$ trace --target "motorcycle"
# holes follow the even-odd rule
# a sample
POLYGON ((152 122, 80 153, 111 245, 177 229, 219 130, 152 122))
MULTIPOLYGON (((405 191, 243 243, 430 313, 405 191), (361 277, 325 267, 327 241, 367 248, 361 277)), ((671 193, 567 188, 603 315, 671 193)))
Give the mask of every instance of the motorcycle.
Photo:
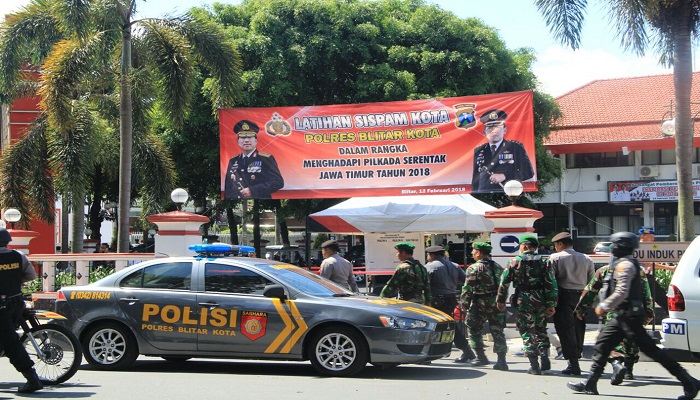
MULTIPOLYGON (((34 363, 34 367, 43 384, 50 385, 56 385, 66 381, 75 375, 82 362, 82 350, 79 340, 69 329, 52 322, 42 323, 42 320, 58 320, 66 318, 54 312, 41 310, 34 310, 30 304, 26 307, 18 324, 18 333, 25 349, 34 363)), ((4 350, 0 347, 0 356, 4 356, 4 350)))

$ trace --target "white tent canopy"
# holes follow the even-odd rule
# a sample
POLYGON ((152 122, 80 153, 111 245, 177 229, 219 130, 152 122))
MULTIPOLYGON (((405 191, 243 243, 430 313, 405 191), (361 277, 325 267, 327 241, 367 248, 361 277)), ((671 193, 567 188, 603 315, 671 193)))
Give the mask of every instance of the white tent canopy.
POLYGON ((352 198, 327 209, 310 215, 312 219, 325 227, 329 232, 350 234, 361 232, 365 233, 380 232, 420 232, 424 233, 477 232, 492 232, 494 227, 492 222, 484 217, 484 213, 495 208, 467 194, 459 195, 394 196, 388 197, 364 197, 352 198))

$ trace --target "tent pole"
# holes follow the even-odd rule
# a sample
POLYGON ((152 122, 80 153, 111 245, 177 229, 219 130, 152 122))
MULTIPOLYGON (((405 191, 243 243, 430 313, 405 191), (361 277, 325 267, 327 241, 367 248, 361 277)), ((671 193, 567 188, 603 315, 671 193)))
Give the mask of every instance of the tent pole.
POLYGON ((463 234, 463 244, 464 266, 466 269, 467 265, 468 256, 467 253, 467 241, 466 243, 467 237, 467 231, 465 230, 463 234))
POLYGON ((309 222, 309 216, 306 216, 305 221, 305 233, 304 237, 305 241, 305 255, 306 265, 309 271, 310 269, 311 271, 310 250, 310 243, 309 222))

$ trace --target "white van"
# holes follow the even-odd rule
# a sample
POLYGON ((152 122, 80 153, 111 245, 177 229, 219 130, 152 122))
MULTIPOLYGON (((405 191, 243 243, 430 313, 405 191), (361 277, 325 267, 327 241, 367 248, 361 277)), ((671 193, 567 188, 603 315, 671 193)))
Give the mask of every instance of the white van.
POLYGON ((700 354, 700 237, 696 237, 691 243, 682 256, 674 273, 667 293, 669 309, 669 317, 662 320, 662 343, 665 348, 682 350, 700 354))

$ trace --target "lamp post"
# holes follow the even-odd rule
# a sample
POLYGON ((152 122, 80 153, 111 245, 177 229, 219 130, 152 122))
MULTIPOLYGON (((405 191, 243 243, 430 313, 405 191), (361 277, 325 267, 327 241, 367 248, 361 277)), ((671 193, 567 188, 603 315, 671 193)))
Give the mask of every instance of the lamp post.
POLYGON ((186 202, 188 198, 188 194, 186 190, 182 188, 175 188, 171 193, 171 198, 173 202, 177 204, 178 208, 178 210, 182 210, 182 205, 186 202))
POLYGON ((506 182, 504 186, 504 191, 506 195, 510 198, 512 207, 516 205, 517 198, 521 195, 523 191, 523 187, 522 183, 516 180, 511 180, 506 182))
POLYGON ((14 229, 16 221, 17 223, 21 218, 21 212, 15 208, 9 208, 5 210, 4 215, 4 219, 11 224, 11 229, 15 230, 14 229))

